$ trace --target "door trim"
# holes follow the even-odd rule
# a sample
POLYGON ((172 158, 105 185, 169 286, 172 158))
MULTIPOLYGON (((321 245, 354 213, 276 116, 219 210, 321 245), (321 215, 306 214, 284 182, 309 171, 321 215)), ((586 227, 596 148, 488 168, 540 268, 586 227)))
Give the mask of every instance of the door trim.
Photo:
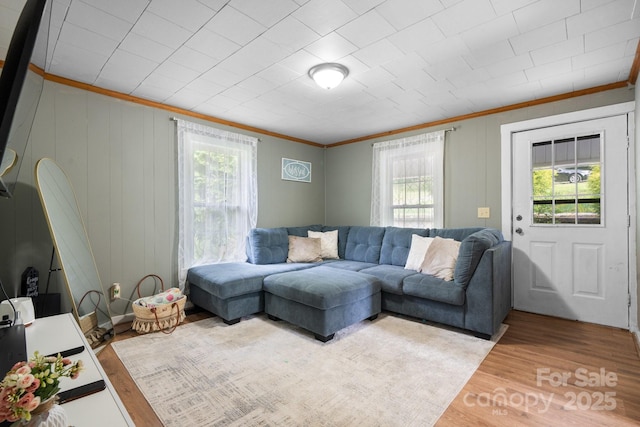
MULTIPOLYGON (((636 183, 635 179, 636 161, 634 137, 634 114, 635 102, 631 101, 623 103, 528 120, 501 125, 501 216, 502 232, 506 240, 512 240, 512 231, 513 227, 512 218, 512 148, 513 134, 519 132, 601 118, 629 114, 627 122, 629 139, 628 166, 628 190, 630 225, 628 230, 629 252, 628 256, 630 305, 629 310, 629 327, 632 332, 638 332, 638 293, 636 235, 638 217, 636 213, 636 183)), ((514 284, 512 275, 512 299, 514 284)))

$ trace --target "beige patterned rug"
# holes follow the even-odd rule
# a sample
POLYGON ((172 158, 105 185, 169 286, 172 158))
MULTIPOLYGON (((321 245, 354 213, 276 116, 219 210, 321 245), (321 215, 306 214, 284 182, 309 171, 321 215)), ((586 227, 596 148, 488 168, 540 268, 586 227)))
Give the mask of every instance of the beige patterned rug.
POLYGON ((491 341, 413 320, 383 313, 373 322, 365 321, 338 332, 334 339, 324 344, 314 339, 312 334, 286 323, 268 320, 263 314, 250 317, 233 326, 226 326, 218 316, 179 326, 172 335, 156 333, 133 338, 111 344, 128 371, 165 426, 424 426, 433 425, 462 388, 497 341, 496 337, 491 341))

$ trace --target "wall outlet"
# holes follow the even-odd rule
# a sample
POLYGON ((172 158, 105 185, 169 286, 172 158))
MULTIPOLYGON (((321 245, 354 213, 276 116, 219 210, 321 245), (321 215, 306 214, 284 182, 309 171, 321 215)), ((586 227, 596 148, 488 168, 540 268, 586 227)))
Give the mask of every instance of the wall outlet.
POLYGON ((485 218, 490 218, 490 208, 488 207, 478 207, 478 211, 477 216, 478 218, 482 218, 487 219, 485 218))
POLYGON ((113 283, 110 289, 111 302, 112 301, 113 301, 120 298, 120 284, 118 283, 113 283))

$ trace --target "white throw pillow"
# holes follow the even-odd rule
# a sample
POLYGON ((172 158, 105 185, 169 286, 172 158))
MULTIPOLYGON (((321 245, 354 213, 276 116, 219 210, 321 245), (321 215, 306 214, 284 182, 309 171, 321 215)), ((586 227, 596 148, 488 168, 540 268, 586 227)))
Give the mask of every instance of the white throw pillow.
POLYGON ((308 231, 308 237, 313 238, 319 238, 321 242, 321 257, 324 259, 338 259, 338 230, 334 230, 332 231, 322 232, 308 231))
POLYGON ((287 263, 313 263, 322 261, 321 255, 321 244, 320 239, 294 236, 288 236, 289 245, 287 263))
POLYGON ((429 274, 444 280, 449 281, 453 280, 454 272, 461 243, 452 239, 444 239, 436 236, 433 242, 432 242, 427 251, 420 270, 424 274, 429 274))
POLYGON ((419 271, 422 264, 427 251, 434 238, 427 237, 423 237, 416 234, 412 234, 412 239, 410 249, 405 266, 405 269, 409 269, 419 271))

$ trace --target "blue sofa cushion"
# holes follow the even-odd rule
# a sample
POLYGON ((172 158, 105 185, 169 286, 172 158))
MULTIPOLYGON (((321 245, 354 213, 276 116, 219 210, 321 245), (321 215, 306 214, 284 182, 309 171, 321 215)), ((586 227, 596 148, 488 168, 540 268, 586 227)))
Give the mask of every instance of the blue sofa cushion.
POLYGON ((241 262, 234 262, 232 263, 224 263, 204 265, 190 268, 187 274, 187 282, 191 285, 196 286, 204 291, 221 299, 225 299, 240 295, 262 291, 264 277, 272 274, 298 270, 311 267, 311 264, 297 263, 289 263, 264 265, 260 265, 241 262))
POLYGON ((380 280, 383 293, 384 292, 391 293, 399 295, 403 295, 403 283, 404 279, 412 275, 420 274, 414 270, 407 270, 402 267, 383 264, 360 270, 358 272, 371 275, 376 277, 380 280))
POLYGON ((454 273, 454 281, 465 289, 472 277, 481 258, 486 250, 503 241, 503 237, 500 231, 495 229, 484 229, 475 232, 464 239, 461 243, 454 273))
POLYGON ((294 227, 287 227, 287 231, 289 235, 291 235, 301 237, 308 237, 308 231, 315 231, 317 232, 322 231, 322 225, 315 224, 317 225, 302 226, 294 227))
POLYGON ((251 230, 247 238, 247 254, 249 262, 255 264, 270 264, 285 263, 288 255, 288 233, 286 228, 283 227, 279 228, 256 228, 251 230))
POLYGON ((398 266, 405 266, 410 249, 412 240, 412 234, 416 234, 423 237, 428 237, 429 233, 428 229, 390 227, 386 227, 382 243, 380 258, 379 263, 398 266))
POLYGON ((349 231, 346 244, 345 259, 354 261, 358 261, 370 263, 379 263, 381 248, 385 229, 383 227, 365 226, 352 226, 349 231))
POLYGON ((404 279, 403 286, 403 290, 404 294, 446 303, 454 305, 463 305, 465 301, 465 289, 454 282, 442 280, 434 276, 422 274, 415 274, 404 279))
POLYGON ((476 232, 485 229, 481 227, 468 227, 466 228, 437 229, 429 229, 429 237, 437 237, 453 239, 461 242, 467 237, 472 234, 476 232))
POLYGON ((346 270, 353 271, 360 271, 364 269, 374 267, 379 264, 373 263, 369 263, 358 261, 342 260, 327 260, 324 265, 328 266, 328 267, 346 270), (330 263, 329 261, 334 261, 330 263))
POLYGON ((346 270, 328 268, 328 266, 320 266, 314 268, 298 271, 272 275, 264 278, 264 290, 279 297, 323 310, 345 305, 364 299, 381 291, 380 283, 375 277, 346 270))
POLYGON ((350 228, 350 226, 323 226, 321 231, 324 232, 338 230, 338 255, 340 259, 345 259, 345 255, 346 249, 347 239, 350 228))

